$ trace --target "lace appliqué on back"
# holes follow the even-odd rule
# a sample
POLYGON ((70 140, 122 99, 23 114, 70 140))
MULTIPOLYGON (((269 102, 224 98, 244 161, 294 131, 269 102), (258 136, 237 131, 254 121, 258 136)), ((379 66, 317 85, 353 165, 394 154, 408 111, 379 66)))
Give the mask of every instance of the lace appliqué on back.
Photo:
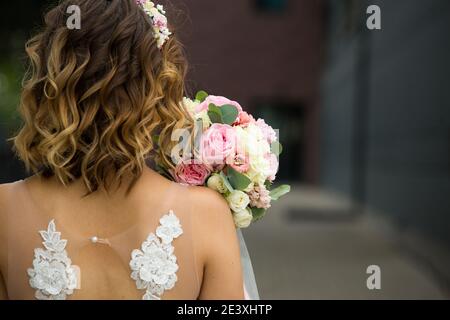
POLYGON ((61 233, 57 232, 54 220, 49 223, 47 231, 41 231, 39 232, 43 240, 43 245, 46 250, 37 247, 34 251, 33 267, 27 270, 30 280, 29 282, 31 287, 36 290, 35 297, 40 300, 62 300, 66 299, 67 295, 71 295, 77 286, 77 277, 75 268, 71 266, 71 261, 65 249, 68 240, 61 239, 61 233))
POLYGON ((180 236, 183 232, 180 222, 176 215, 171 211, 160 219, 160 225, 157 229, 155 234, 151 233, 141 246, 141 250, 137 249, 132 251, 130 265, 132 271, 131 278, 136 281, 136 285, 139 290, 147 290, 143 297, 144 300, 160 300, 165 290, 169 290, 173 288, 177 280, 176 272, 178 271, 177 257, 174 254, 174 248, 172 245, 172 241, 180 236))

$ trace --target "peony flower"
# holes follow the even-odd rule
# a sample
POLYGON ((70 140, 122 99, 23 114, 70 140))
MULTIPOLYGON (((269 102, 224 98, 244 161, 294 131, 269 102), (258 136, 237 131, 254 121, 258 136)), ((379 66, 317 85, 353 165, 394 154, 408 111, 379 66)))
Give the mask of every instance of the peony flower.
POLYGON ((238 212, 233 213, 233 217, 235 225, 238 228, 247 228, 251 223, 253 219, 253 217, 249 209, 247 208, 245 208, 245 209, 238 212))
POLYGON ((256 122, 256 124, 261 130, 264 137, 264 139, 266 139, 269 144, 271 144, 277 140, 277 135, 274 129, 266 123, 264 119, 258 119, 256 122))
POLYGON ((251 180, 252 181, 258 184, 264 184, 264 183, 270 175, 272 171, 271 170, 271 166, 270 159, 269 159, 264 156, 255 155, 251 155, 250 158, 250 166, 249 170, 247 174, 251 180))
POLYGON ((264 184, 260 185, 256 185, 253 190, 249 192, 250 204, 253 207, 264 209, 266 209, 270 208, 271 204, 271 200, 270 193, 266 188, 264 184))
MULTIPOLYGON (((263 184, 266 181, 268 176, 272 173, 269 159, 265 156, 270 153, 270 146, 267 140, 265 139, 261 130, 256 124, 251 123, 243 130, 246 134, 242 134, 239 129, 241 127, 236 127, 236 131, 241 138, 240 140, 245 142, 246 151, 249 157, 249 168, 246 173, 253 183, 263 184)), ((239 148, 243 148, 241 142, 239 142, 239 148)))
POLYGON ((173 173, 172 174, 176 182, 190 185, 194 185, 198 186, 200 185, 204 185, 207 178, 211 173, 207 166, 203 164, 197 164, 192 162, 188 163, 182 162, 177 165, 173 173))
POLYGON ((227 192, 227 189, 224 182, 224 178, 219 174, 214 174, 208 179, 207 184, 207 186, 211 189, 223 194, 227 192))
POLYGON ((249 205, 250 201, 249 196, 245 193, 241 191, 237 190, 234 190, 231 194, 227 196, 227 200, 230 207, 234 212, 239 212, 243 210, 249 205))
POLYGON ((213 167, 223 167, 223 166, 229 158, 234 156, 235 152, 235 142, 236 138, 234 128, 228 125, 220 124, 216 123, 203 133, 201 139, 201 153, 203 162, 208 166, 213 167))
POLYGON ((250 157, 263 157, 270 152, 270 145, 266 139, 260 127, 253 123, 251 123, 244 129, 247 135, 247 151, 250 155, 250 157))
POLYGON ((216 106, 220 107, 224 105, 231 105, 235 106, 240 114, 243 110, 239 103, 233 101, 221 96, 215 96, 209 95, 203 102, 198 105, 196 109, 196 113, 198 113, 205 110, 208 110, 209 106, 211 103, 216 105, 216 106))
POLYGON ((269 172, 268 177, 267 177, 269 181, 273 181, 276 179, 276 175, 278 171, 279 167, 279 163, 278 158, 275 154, 271 153, 270 153, 266 155, 266 159, 268 159, 269 163, 269 172))

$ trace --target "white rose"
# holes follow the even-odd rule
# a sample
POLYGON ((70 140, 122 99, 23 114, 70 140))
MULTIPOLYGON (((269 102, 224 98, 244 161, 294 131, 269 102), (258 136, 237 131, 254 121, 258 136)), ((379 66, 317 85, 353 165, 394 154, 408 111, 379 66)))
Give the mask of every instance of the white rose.
POLYGON ((184 97, 182 102, 184 106, 191 115, 194 116, 195 114, 195 110, 198 104, 194 101, 188 98, 184 97))
POLYGON ((260 172, 256 171, 255 171, 252 169, 251 169, 247 172, 246 176, 247 175, 254 185, 263 185, 267 179, 267 176, 260 172))
POLYGON ((263 156, 255 155, 251 155, 249 160, 250 168, 250 169, 247 173, 251 181, 257 184, 264 184, 271 172, 271 166, 270 159, 262 155, 263 156))
POLYGON ((251 223, 253 219, 253 217, 249 209, 247 208, 245 208, 245 209, 238 212, 235 212, 233 215, 234 222, 236 227, 239 228, 247 228, 251 223))
POLYGON ((264 134, 260 127, 253 123, 251 123, 244 129, 247 133, 249 146, 249 153, 252 154, 265 154, 269 152, 270 152, 270 146, 268 142, 265 138, 264 134))
POLYGON ((245 155, 249 154, 248 146, 249 144, 249 137, 247 131, 243 128, 239 126, 235 127, 234 127, 236 138, 237 144, 236 146, 240 153, 245 155))
POLYGON ((218 174, 214 174, 208 179, 207 184, 207 185, 209 188, 219 192, 219 193, 223 194, 227 192, 227 189, 225 185, 223 177, 218 174))
POLYGON ((250 160, 250 166, 253 171, 264 174, 268 174, 270 167, 270 163, 267 161, 266 156, 270 151, 270 145, 264 137, 263 133, 259 127, 254 124, 250 124, 246 129, 247 145, 247 150, 250 160))
POLYGON ((243 210, 249 205, 250 201, 249 196, 245 193, 241 191, 237 190, 234 190, 227 198, 228 203, 233 212, 239 212, 243 210))

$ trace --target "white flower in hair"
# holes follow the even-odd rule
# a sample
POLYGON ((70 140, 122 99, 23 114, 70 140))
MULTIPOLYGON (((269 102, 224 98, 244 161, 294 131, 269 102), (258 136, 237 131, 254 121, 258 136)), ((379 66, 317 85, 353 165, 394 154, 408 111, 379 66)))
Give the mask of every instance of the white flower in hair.
POLYGON ((150 18, 152 22, 154 35, 157 41, 157 45, 160 50, 165 43, 170 37, 171 33, 168 27, 168 21, 165 15, 166 11, 162 5, 156 5, 152 1, 146 0, 136 0, 136 3, 141 6, 144 11, 150 18))

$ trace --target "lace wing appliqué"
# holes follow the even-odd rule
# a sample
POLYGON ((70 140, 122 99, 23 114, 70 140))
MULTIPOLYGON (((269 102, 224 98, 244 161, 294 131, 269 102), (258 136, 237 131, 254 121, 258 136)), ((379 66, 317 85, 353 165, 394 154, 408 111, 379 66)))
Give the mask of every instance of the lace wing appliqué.
POLYGON ((29 282, 31 287, 36 290, 35 297, 39 300, 65 300, 67 296, 72 294, 77 285, 77 277, 75 268, 73 267, 65 249, 68 240, 61 239, 61 233, 57 232, 54 220, 49 223, 47 231, 41 231, 39 232, 43 240, 43 245, 45 249, 37 247, 34 251, 33 267, 27 270, 30 280, 29 282))
POLYGON ((160 224, 156 231, 156 235, 152 232, 142 244, 140 250, 136 249, 132 251, 130 265, 132 271, 131 278, 136 281, 136 285, 139 290, 147 290, 143 297, 144 300, 160 300, 165 290, 169 290, 173 288, 177 280, 176 272, 178 271, 177 259, 174 253, 174 248, 172 245, 172 241, 182 235, 183 231, 179 220, 172 210, 168 214, 163 216, 160 220, 160 224))

